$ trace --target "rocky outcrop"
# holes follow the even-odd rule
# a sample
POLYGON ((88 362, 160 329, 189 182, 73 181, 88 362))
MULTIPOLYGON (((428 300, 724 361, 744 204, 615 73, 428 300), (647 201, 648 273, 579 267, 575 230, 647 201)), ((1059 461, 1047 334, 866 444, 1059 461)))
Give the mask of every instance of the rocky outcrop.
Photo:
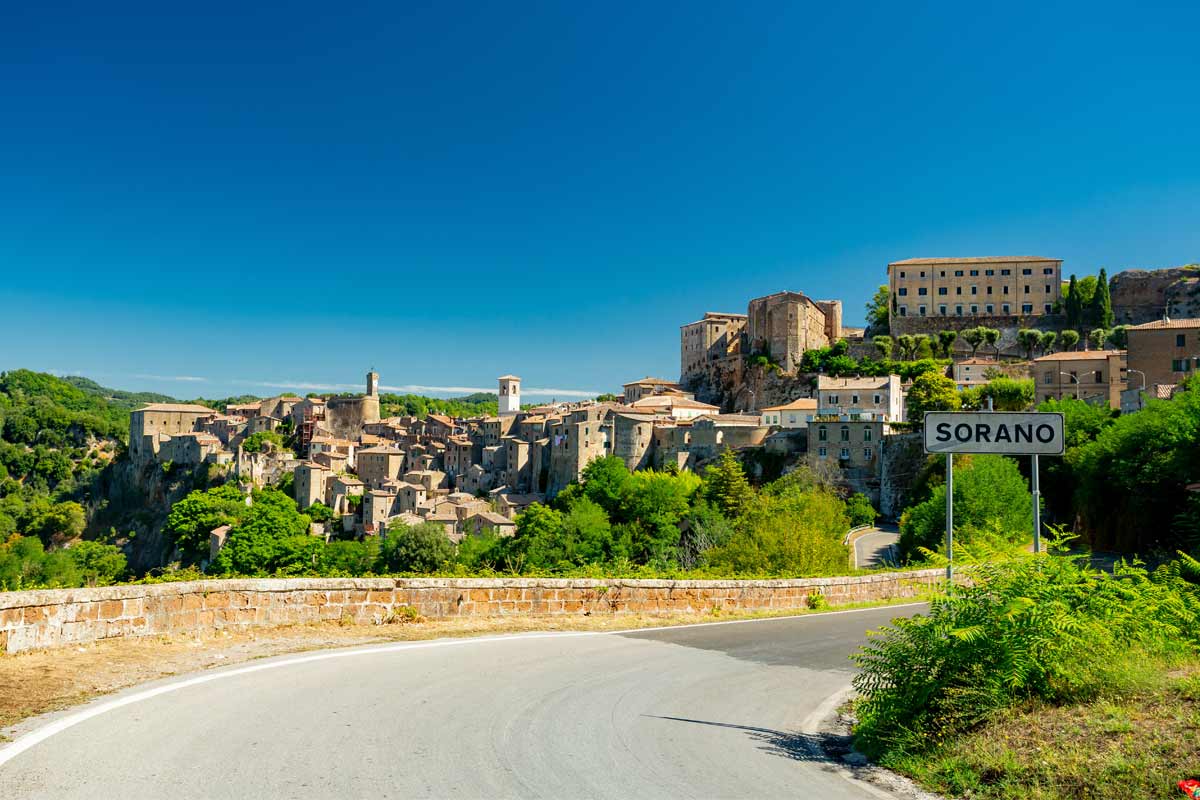
POLYGON ((1161 319, 1165 315, 1175 318, 1191 318, 1200 317, 1200 263, 1173 268, 1152 270, 1131 269, 1118 273, 1110 281, 1110 290, 1115 322, 1119 324, 1140 324, 1161 319))

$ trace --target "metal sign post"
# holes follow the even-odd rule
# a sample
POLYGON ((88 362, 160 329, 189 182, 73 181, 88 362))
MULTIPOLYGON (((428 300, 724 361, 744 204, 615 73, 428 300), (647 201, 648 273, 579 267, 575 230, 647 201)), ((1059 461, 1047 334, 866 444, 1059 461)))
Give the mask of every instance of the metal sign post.
POLYGON ((960 453, 1015 455, 1030 455, 1032 459, 1032 485, 1034 552, 1041 552, 1041 531, 1039 455, 1062 455, 1065 450, 1064 422, 1062 413, 1026 412, 926 412, 924 419, 924 448, 926 453, 946 455, 946 533, 947 581, 953 580, 953 454, 960 453))

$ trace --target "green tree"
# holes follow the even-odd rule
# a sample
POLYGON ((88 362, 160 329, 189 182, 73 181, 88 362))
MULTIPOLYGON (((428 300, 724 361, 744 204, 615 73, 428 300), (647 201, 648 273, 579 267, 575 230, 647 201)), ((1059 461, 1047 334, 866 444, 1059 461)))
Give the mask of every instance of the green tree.
POLYGON ((1061 348, 1066 352, 1073 351, 1077 345, 1080 339, 1080 335, 1076 330, 1070 329, 1066 329, 1061 332, 1060 337, 1061 348))
POLYGON ((66 501, 49 505, 43 509, 32 514, 25 528, 25 533, 37 535, 45 544, 57 542, 64 543, 79 537, 83 531, 86 522, 84 510, 78 502, 66 501))
POLYGON ((704 557, 710 567, 728 574, 795 576, 830 574, 845 570, 849 553, 842 540, 849 526, 844 503, 827 489, 816 487, 804 489, 797 485, 792 488, 760 494, 737 521, 733 535, 725 542, 708 550, 704 557))
POLYGON ((117 546, 91 541, 80 541, 71 545, 67 552, 87 586, 97 586, 110 585, 124 576, 127 568, 126 557, 117 546))
POLYGON ((581 474, 581 479, 584 495, 611 515, 618 511, 621 499, 631 474, 623 459, 617 456, 608 456, 592 460, 586 465, 581 474))
POLYGON ((985 343, 989 346, 993 348, 997 357, 999 356, 999 350, 998 345, 1001 335, 1001 331, 995 328, 981 327, 985 343))
POLYGON ((1027 359, 1032 359, 1034 350, 1041 345, 1041 333, 1034 329, 1020 329, 1017 334, 1017 339, 1019 343, 1025 350, 1027 359))
POLYGON ((902 360, 910 360, 914 357, 917 348, 916 341, 911 334, 901 334, 894 339, 902 360))
POLYGON ((1096 328, 1091 331, 1089 335, 1089 342, 1092 348, 1096 350, 1102 350, 1105 341, 1108 336, 1108 332, 1102 328, 1096 328))
POLYGON ((944 356, 950 358, 953 354, 953 347, 959 335, 955 330, 943 330, 938 333, 938 343, 941 352, 944 356))
POLYGON ((1057 339, 1057 333, 1054 331, 1047 331, 1040 334, 1039 346, 1043 352, 1048 354, 1053 352, 1054 350, 1057 339))
POLYGON ((733 524, 717 509, 705 501, 699 500, 681 522, 681 535, 676 558, 683 569, 693 569, 701 565, 709 549, 722 545, 730 539, 734 532, 733 524))
POLYGON ((443 525, 431 522, 425 522, 412 526, 397 524, 389 527, 381 546, 380 561, 386 571, 408 573, 429 573, 444 569, 455 558, 455 548, 447 535, 443 525))
POLYGON ((320 550, 319 571, 322 575, 350 576, 354 577, 367 575, 373 572, 379 560, 381 551, 380 538, 376 536, 369 536, 360 541, 337 540, 330 542, 320 550))
POLYGON ((737 517, 753 497, 754 491, 747 479, 741 464, 733 450, 727 448, 721 452, 716 461, 707 467, 704 476, 704 497, 726 516, 737 517))
POLYGON ((1068 286, 1065 291, 1065 296, 1064 300, 1065 304, 1066 320, 1067 326, 1073 329, 1079 329, 1082 324, 1082 306, 1076 276, 1072 273, 1068 286))
POLYGON ((1115 348, 1120 350, 1127 349, 1128 345, 1128 325, 1120 325, 1112 328, 1108 333, 1107 340, 1115 348))
POLYGON ((690 507, 691 502, 701 485, 701 479, 692 472, 682 472, 676 475, 661 472, 639 471, 632 474, 623 491, 618 519, 630 525, 630 555, 636 563, 668 564, 673 562, 680 536, 679 523, 690 507))
MULTIPOLYGON (((1008 542, 1017 543, 1032 538, 1032 501, 1030 493, 1015 461, 996 455, 957 456, 954 460, 954 512, 955 536, 966 544, 980 537, 997 536, 1008 542)), ((905 511, 901 518, 899 548, 905 560, 916 558, 918 547, 936 551, 944 543, 946 491, 943 484, 933 488, 929 498, 905 511)))
POLYGON ((310 518, 300 513, 293 499, 273 488, 266 488, 252 493, 252 503, 232 528, 212 567, 216 573, 256 576, 278 573, 295 574, 316 568, 322 540, 309 535, 310 518))
POLYGON ((933 358, 934 354, 931 338, 925 334, 917 334, 913 336, 915 347, 915 357, 919 359, 933 358))
POLYGON ((878 333, 885 333, 889 331, 890 303, 888 285, 880 285, 872 297, 865 305, 867 326, 867 335, 878 333))
POLYGON ((1032 379, 1015 379, 1005 376, 999 376, 991 379, 988 383, 963 392, 963 408, 986 409, 990 398, 993 411, 1022 411, 1031 407, 1035 399, 1035 387, 1032 379))
POLYGON ((889 359, 892 357, 895 344, 891 336, 887 335, 878 335, 873 337, 872 341, 880 355, 884 359, 889 359))
POLYGON ((908 393, 908 411, 909 421, 919 423, 923 421, 925 411, 954 411, 960 408, 961 400, 954 381, 944 375, 934 372, 929 372, 916 377, 908 393))
POLYGON ((228 484, 203 491, 193 491, 172 506, 163 529, 183 555, 183 561, 193 563, 208 556, 210 533, 215 528, 237 522, 247 511, 246 498, 236 486, 228 484))
POLYGON ((968 329, 962 332, 961 337, 968 345, 971 351, 971 357, 975 358, 978 348, 984 343, 984 328, 980 326, 968 329))
POLYGON ((1114 322, 1109 285, 1105 268, 1101 268, 1096 284, 1095 290, 1088 308, 1087 320, 1094 326, 1108 329, 1112 327, 1114 322))
POLYGON ((274 431, 265 430, 256 432, 246 437, 243 441, 241 446, 245 452, 266 452, 272 449, 283 449, 284 445, 284 440, 282 436, 274 431))
POLYGON ((854 493, 846 502, 846 511, 851 526, 856 527, 868 525, 873 525, 879 515, 867 495, 860 493, 854 493))

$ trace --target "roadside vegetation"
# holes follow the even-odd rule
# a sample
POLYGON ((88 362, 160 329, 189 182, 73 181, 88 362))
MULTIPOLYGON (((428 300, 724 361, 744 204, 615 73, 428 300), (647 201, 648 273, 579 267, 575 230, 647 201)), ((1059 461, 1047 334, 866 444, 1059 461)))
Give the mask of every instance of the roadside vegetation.
POLYGON ((1200 563, 1185 555, 1150 572, 1139 564, 1119 564, 1111 575, 1087 567, 1080 557, 981 548, 974 553, 984 560, 968 568, 969 582, 934 600, 929 612, 886 627, 854 658, 859 665, 856 746, 882 764, 912 776, 933 789, 955 796, 988 798, 1171 797, 1178 779, 1200 773, 1200 727, 1196 715, 1200 686, 1200 563))

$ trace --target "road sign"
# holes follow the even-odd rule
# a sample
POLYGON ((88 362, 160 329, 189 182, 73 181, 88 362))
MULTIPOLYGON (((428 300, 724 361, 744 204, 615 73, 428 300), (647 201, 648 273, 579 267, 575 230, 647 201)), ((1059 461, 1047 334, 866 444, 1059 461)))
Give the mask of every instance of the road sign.
POLYGON ((1016 455, 1062 455, 1065 449, 1063 418, 1061 413, 1023 412, 1019 413, 1001 412, 926 412, 924 419, 924 445, 926 453, 986 453, 1016 455))

